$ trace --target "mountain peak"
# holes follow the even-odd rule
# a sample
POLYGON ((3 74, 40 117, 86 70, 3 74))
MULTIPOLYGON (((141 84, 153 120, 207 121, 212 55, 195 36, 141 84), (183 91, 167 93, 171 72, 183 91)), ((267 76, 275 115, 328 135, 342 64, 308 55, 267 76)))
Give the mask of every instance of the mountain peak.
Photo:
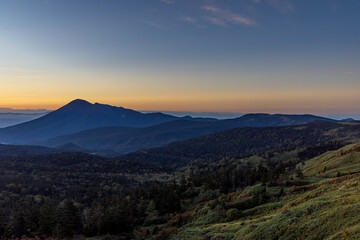
POLYGON ((72 101, 67 105, 71 105, 69 104, 73 105, 76 104, 77 105, 81 105, 79 104, 84 105, 82 104, 86 105, 85 104, 87 105, 92 104, 87 101, 82 99, 76 99, 72 101))
POLYGON ((77 109, 91 106, 92 104, 89 102, 85 100, 81 99, 76 99, 63 106, 62 109, 66 108, 64 109, 77 109))

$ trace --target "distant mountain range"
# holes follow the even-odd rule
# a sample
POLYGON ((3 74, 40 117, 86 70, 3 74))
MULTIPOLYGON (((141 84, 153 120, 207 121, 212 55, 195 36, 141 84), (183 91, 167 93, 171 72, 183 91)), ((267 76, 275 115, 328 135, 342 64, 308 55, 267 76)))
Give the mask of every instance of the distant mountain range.
POLYGON ((0 142, 5 143, 18 144, 33 143, 46 140, 58 136, 95 128, 111 126, 136 127, 145 127, 162 123, 178 119, 186 119, 194 121, 207 121, 215 119, 195 118, 188 117, 178 118, 170 115, 159 113, 151 113, 145 114, 129 109, 96 103, 92 104, 84 100, 77 99, 64 106, 57 110, 37 119, 17 125, 1 129, 0 130, 0 142))
POLYGON ((102 153, 113 155, 114 152, 122 154, 142 149, 164 146, 172 142, 181 141, 229 129, 243 127, 262 127, 296 125, 317 121, 335 122, 336 120, 312 115, 258 114, 247 114, 237 118, 224 120, 220 120, 209 118, 177 117, 161 113, 143 113, 129 109, 96 103, 92 104, 84 100, 77 99, 58 109, 40 118, 10 127, 0 129, 0 143, 13 144, 34 144, 63 149, 102 153))
POLYGON ((98 128, 58 137, 54 138, 42 143, 44 145, 54 147, 68 143, 73 143, 83 148, 92 149, 110 149, 119 153, 125 153, 142 149, 163 146, 172 142, 180 141, 208 134, 239 127, 260 127, 277 126, 296 125, 310 122, 318 120, 327 121, 334 121, 334 120, 311 115, 287 115, 277 114, 273 115, 265 114, 248 114, 238 118, 226 120, 196 122, 185 120, 176 120, 144 128, 110 127, 98 128))
MULTIPOLYGON (((230 119, 239 117, 245 114, 241 113, 231 112, 194 112, 174 111, 162 111, 162 113, 167 114, 174 116, 181 117, 187 116, 196 117, 207 118, 224 119, 230 119)), ((155 111, 153 111, 140 111, 143 113, 151 113, 155 111)))

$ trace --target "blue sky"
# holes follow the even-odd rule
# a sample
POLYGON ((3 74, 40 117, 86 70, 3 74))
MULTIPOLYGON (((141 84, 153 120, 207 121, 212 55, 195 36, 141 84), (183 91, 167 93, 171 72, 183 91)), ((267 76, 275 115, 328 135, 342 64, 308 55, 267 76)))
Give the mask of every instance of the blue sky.
POLYGON ((75 98, 81 98, 142 110, 250 112, 270 112, 336 114, 345 115, 360 112, 359 82, 360 48, 360 0, 303 0, 299 1, 273 0, 124 0, 1 0, 0 8, 0 107, 29 108, 56 108, 75 98))

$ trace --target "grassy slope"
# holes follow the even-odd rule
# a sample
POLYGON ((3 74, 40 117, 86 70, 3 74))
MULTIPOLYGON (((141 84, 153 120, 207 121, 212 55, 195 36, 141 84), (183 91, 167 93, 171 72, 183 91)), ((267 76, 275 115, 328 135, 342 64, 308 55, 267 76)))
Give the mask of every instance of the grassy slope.
POLYGON ((304 166, 302 166, 303 172, 305 176, 336 177, 338 174, 343 175, 351 173, 360 172, 360 144, 359 143, 346 146, 336 151, 328 152, 320 156, 310 160, 306 162, 304 166))
MULTIPOLYGON (((239 219, 231 222, 227 220, 224 210, 211 208, 212 201, 202 203, 191 209, 192 215, 192 221, 178 230, 178 232, 170 236, 170 239, 360 239, 360 190, 359 186, 360 178, 360 144, 352 144, 335 151, 328 152, 305 163, 300 165, 306 178, 311 183, 301 187, 291 187, 285 189, 285 196, 254 208, 243 211, 239 219), (339 170, 342 177, 336 177, 339 170), (325 165, 327 170, 323 172, 325 165)), ((256 186, 243 191, 226 195, 227 201, 234 201, 248 197, 256 186)), ((267 193, 279 191, 276 187, 267 187, 267 193)))

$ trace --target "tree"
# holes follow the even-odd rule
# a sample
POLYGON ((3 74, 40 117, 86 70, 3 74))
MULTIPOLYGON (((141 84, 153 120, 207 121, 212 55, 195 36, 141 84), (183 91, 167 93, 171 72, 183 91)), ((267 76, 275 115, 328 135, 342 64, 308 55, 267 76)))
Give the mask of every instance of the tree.
POLYGON ((18 201, 15 205, 11 211, 8 223, 5 230, 8 236, 13 238, 18 237, 25 235, 29 236, 35 233, 37 230, 39 218, 39 210, 37 206, 31 203, 29 199, 23 199, 18 201))
POLYGON ((3 235, 5 231, 6 221, 6 216, 2 209, 0 209, 0 236, 2 236, 3 235))
POLYGON ((44 203, 40 209, 39 229, 39 232, 47 236, 52 236, 54 233, 56 227, 57 221, 57 210, 55 206, 52 202, 48 201, 44 203))
POLYGON ((70 237, 77 233, 81 232, 82 229, 81 218, 79 210, 74 204, 75 203, 71 200, 67 199, 63 202, 63 207, 62 205, 59 209, 59 232, 61 236, 70 237))
POLYGON ((25 220, 22 214, 16 211, 12 210, 10 215, 8 225, 6 226, 6 230, 7 236, 9 236, 11 238, 16 238, 26 234, 25 220))
POLYGON ((130 210, 126 203, 126 199, 122 201, 117 201, 110 203, 107 207, 105 211, 104 218, 104 226, 102 231, 106 231, 102 233, 115 235, 120 234, 126 232, 131 232, 133 228, 132 223, 133 225, 133 220, 130 216, 130 210))
POLYGON ((179 191, 180 193, 184 193, 186 190, 186 180, 184 175, 182 175, 181 178, 180 182, 179 191))
POLYGON ((98 203, 94 203, 91 208, 88 208, 84 209, 83 213, 84 221, 84 230, 86 234, 92 236, 96 235, 100 235, 101 228, 103 223, 104 211, 103 207, 99 204, 98 203))

